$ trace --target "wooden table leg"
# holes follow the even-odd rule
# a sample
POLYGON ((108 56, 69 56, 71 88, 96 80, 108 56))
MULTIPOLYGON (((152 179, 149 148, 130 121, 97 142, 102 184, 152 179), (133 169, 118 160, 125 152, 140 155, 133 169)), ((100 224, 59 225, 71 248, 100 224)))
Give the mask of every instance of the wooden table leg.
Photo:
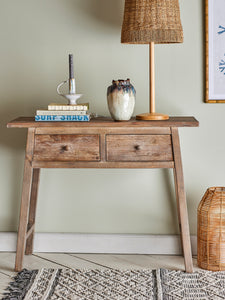
POLYGON ((36 210, 37 202, 38 190, 40 174, 40 169, 35 168, 34 170, 33 168, 33 175, 32 180, 31 193, 30 204, 28 222, 28 228, 26 245, 25 254, 27 255, 31 255, 33 252, 33 244, 34 234, 35 224, 36 210))
POLYGON ((185 265, 186 272, 193 273, 193 268, 192 255, 190 237, 188 216, 185 191, 184 184, 183 172, 181 156, 180 145, 179 139, 178 128, 171 128, 172 136, 172 141, 174 157, 174 164, 175 162, 174 172, 175 186, 177 203, 178 211, 178 217, 180 225, 181 234, 181 238, 183 249, 185 265))
POLYGON ((17 241, 17 248, 15 266, 15 271, 20 271, 22 270, 24 254, 25 250, 27 230, 28 219, 28 215, 30 203, 31 189, 33 173, 33 169, 31 164, 32 160, 33 153, 34 137, 34 133, 35 129, 29 127, 28 132, 27 139, 26 154, 24 166, 24 172, 23 181, 22 194, 20 212, 19 225, 17 241))

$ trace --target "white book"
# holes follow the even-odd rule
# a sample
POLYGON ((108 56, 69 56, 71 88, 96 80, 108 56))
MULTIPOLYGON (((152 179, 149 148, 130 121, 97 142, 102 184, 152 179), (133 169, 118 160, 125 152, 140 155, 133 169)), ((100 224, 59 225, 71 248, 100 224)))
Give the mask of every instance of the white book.
POLYGON ((82 110, 76 111, 78 110, 60 110, 62 111, 58 110, 37 110, 36 113, 36 115, 86 115, 87 113, 87 111, 82 110))
POLYGON ((55 110, 59 111, 57 110, 66 111, 84 111, 89 109, 89 104, 87 103, 72 105, 66 104, 50 103, 48 106, 48 110, 55 110))

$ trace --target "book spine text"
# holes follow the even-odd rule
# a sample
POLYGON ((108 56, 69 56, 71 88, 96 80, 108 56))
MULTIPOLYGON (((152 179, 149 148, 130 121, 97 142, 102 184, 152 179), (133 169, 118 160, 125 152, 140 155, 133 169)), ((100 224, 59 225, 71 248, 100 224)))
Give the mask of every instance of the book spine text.
POLYGON ((90 121, 90 115, 36 115, 35 117, 35 121, 61 121, 65 122, 76 121, 90 121))

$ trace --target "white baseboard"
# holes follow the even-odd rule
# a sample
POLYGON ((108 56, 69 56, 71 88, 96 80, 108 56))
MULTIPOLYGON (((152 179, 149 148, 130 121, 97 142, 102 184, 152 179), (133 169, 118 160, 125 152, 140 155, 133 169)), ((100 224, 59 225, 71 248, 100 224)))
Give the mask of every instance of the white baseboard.
MULTIPOLYGON (((84 234, 62 233, 35 233, 34 246, 34 252, 53 252, 76 253, 100 253, 129 254, 148 254, 181 255, 181 250, 180 237, 177 235, 147 235, 125 234, 84 234)), ((10 232, 0 232, 0 252, 7 252, 16 251, 16 244, 17 234, 10 232)), ((193 255, 197 255, 197 236, 191 236, 192 251, 193 255)))

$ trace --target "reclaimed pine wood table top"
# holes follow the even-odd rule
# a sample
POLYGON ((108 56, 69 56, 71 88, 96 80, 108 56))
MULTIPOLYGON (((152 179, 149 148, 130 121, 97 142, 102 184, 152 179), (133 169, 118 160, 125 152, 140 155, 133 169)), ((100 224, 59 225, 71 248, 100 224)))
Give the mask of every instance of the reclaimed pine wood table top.
POLYGON ((168 120, 158 121, 147 121, 137 120, 133 118, 129 121, 116 122, 112 119, 107 117, 101 117, 93 118, 88 122, 47 122, 49 121, 43 122, 39 122, 35 121, 34 117, 19 117, 14 120, 10 121, 7 125, 8 128, 28 128, 33 127, 31 128, 38 127, 124 127, 136 127, 134 128, 143 127, 198 127, 199 123, 193 116, 189 116, 170 117, 168 120))

